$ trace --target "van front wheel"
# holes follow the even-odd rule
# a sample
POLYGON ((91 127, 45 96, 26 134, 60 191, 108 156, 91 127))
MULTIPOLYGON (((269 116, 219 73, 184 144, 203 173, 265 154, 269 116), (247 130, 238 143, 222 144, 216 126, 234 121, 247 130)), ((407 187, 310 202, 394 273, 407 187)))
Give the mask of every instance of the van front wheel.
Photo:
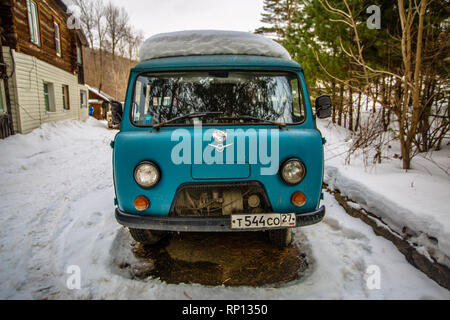
POLYGON ((269 230, 269 238, 270 242, 279 247, 286 247, 290 245, 293 239, 292 229, 290 228, 287 228, 283 229, 269 230))
POLYGON ((152 231, 145 229, 141 229, 129 228, 130 233, 133 239, 137 242, 139 242, 145 245, 151 245, 155 244, 161 240, 164 237, 165 233, 160 231, 152 231))

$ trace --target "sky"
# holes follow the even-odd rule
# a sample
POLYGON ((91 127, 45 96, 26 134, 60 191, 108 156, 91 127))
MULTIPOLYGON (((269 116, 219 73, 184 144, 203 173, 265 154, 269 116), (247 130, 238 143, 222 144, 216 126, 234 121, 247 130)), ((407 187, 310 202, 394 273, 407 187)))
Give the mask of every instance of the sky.
POLYGON ((253 31, 262 25, 260 21, 263 8, 263 0, 151 0, 111 0, 113 3, 126 9, 131 19, 130 24, 144 32, 145 38, 158 33, 186 30, 201 29, 212 29, 242 31, 253 31))

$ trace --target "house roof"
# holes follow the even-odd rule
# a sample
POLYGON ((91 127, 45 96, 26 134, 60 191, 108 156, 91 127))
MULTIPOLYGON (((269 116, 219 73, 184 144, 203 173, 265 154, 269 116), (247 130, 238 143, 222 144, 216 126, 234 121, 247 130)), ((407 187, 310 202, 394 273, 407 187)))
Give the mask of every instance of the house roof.
POLYGON ((89 91, 94 93, 96 95, 109 102, 111 102, 115 100, 115 99, 104 92, 100 91, 98 88, 92 87, 86 84, 85 86, 87 87, 89 91))
MULTIPOLYGON (((73 3, 69 0, 56 0, 56 2, 62 10, 63 13, 68 17, 70 17, 71 12, 69 7, 73 5, 73 3)), ((78 38, 83 46, 89 46, 89 44, 85 35, 82 29, 75 29, 75 33, 78 38)))
POLYGON ((82 45, 86 47, 89 47, 89 43, 84 33, 81 29, 76 29, 76 33, 82 45))
POLYGON ((49 3, 48 5, 53 7, 53 8, 58 10, 67 17, 69 17, 71 16, 71 12, 69 8, 70 6, 75 5, 70 1, 72 0, 55 0, 54 3, 56 3, 56 7, 49 3))
POLYGON ((97 99, 89 99, 88 102, 90 104, 102 104, 103 102, 103 100, 97 99))

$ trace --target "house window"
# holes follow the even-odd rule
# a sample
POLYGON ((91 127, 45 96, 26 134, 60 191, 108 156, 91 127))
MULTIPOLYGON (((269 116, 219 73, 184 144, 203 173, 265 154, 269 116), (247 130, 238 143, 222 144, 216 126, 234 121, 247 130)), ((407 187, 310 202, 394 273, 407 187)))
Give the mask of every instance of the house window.
POLYGON ((6 99, 5 98, 3 86, 3 82, 4 81, 0 82, 0 114, 5 112, 6 108, 5 103, 6 103, 5 101, 6 99))
POLYGON ((56 49, 56 55, 59 57, 61 57, 61 52, 60 39, 60 35, 59 26, 55 21, 54 24, 55 37, 56 49))
POLYGON ((31 0, 27 0, 28 18, 30 33, 30 38, 31 42, 39 46, 41 46, 40 45, 39 22, 37 8, 37 6, 35 2, 31 0))
POLYGON ((45 105, 45 110, 48 112, 52 112, 56 111, 55 107, 54 98, 54 87, 53 83, 45 82, 43 84, 44 97, 45 105))
POLYGON ((45 83, 44 81, 43 85, 44 89, 44 93, 45 109, 46 111, 50 111, 50 101, 49 94, 48 83, 45 83))
POLYGON ((70 110, 69 97, 69 89, 67 85, 62 85, 62 91, 63 105, 63 109, 66 110, 70 110))
POLYGON ((80 90, 80 106, 81 108, 86 107, 87 107, 87 92, 83 90, 80 90))
POLYGON ((77 51, 77 62, 78 64, 82 64, 82 55, 81 48, 77 45, 76 49, 77 51))

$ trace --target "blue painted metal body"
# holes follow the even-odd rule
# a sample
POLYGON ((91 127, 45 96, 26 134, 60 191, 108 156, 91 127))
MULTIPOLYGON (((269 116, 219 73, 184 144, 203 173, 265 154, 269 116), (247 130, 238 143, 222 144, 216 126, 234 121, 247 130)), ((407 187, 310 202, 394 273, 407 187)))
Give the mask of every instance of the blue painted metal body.
MULTIPOLYGON (((181 184, 201 182, 258 181, 263 184, 274 212, 293 212, 297 213, 310 212, 318 209, 320 200, 323 175, 323 149, 321 133, 316 128, 305 80, 301 67, 295 62, 281 59, 256 56, 237 56, 216 55, 212 56, 193 56, 156 59, 140 63, 131 70, 120 131, 115 137, 113 155, 114 182, 118 209, 131 214, 157 215, 164 216, 168 215, 177 189, 181 184), (262 175, 261 169, 269 166, 260 164, 238 165, 229 164, 217 165, 200 164, 193 167, 189 164, 174 164, 171 158, 172 150, 180 141, 172 138, 173 130, 182 129, 194 139, 197 134, 193 126, 164 126, 157 130, 146 127, 135 127, 130 120, 130 110, 134 84, 137 76, 142 72, 188 70, 214 70, 212 69, 289 71, 297 73, 303 90, 306 113, 306 121, 297 125, 289 125, 280 131, 276 125, 254 125, 204 126, 203 129, 243 129, 247 133, 245 144, 248 152, 249 141, 261 130, 269 130, 268 141, 272 139, 271 130, 277 130, 279 138, 279 165, 283 160, 294 157, 301 159, 306 167, 306 176, 299 184, 292 186, 285 183, 278 174, 262 175), (161 170, 161 180, 157 185, 149 189, 143 189, 134 181, 133 172, 137 164, 145 159, 157 163, 161 170), (137 211, 133 204, 135 198, 140 195, 144 195, 150 199, 150 207, 144 212, 137 211), (297 191, 303 192, 307 198, 306 204, 301 207, 292 206, 290 199, 292 194, 297 191), (219 170, 221 174, 219 179, 217 175, 219 170)), ((202 141, 202 151, 209 146, 210 141, 202 141)))

